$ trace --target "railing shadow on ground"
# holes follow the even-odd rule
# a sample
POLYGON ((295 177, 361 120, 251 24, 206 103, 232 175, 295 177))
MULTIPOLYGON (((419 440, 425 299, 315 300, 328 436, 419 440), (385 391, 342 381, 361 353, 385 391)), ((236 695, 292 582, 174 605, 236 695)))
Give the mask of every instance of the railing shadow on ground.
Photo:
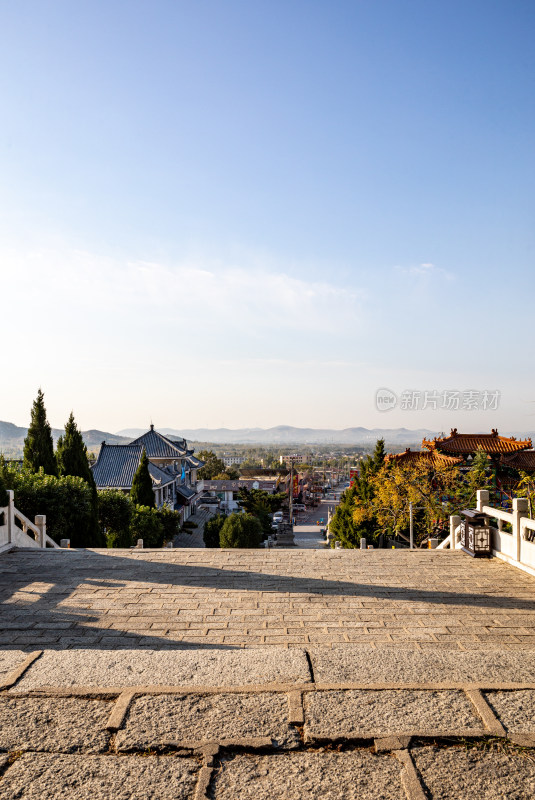
MULTIPOLYGON (((202 643, 172 640, 163 634, 130 630, 126 619, 122 628, 106 627, 113 624, 113 614, 107 620, 105 610, 84 608, 77 593, 101 589, 111 594, 122 589, 148 593, 155 588, 189 587, 212 590, 270 592, 288 595, 287 602, 311 595, 332 596, 427 604, 463 609, 478 608, 535 611, 535 600, 507 595, 504 587, 496 586, 490 591, 467 591, 433 590, 411 585, 399 585, 357 582, 316 577, 244 570, 232 566, 214 567, 154 560, 154 553, 112 554, 91 550, 73 551, 16 551, 3 555, 0 561, 0 603, 2 607, 0 648, 32 649, 40 646, 38 632, 57 632, 56 640, 43 645, 49 649, 81 648, 118 649, 168 649, 179 650, 203 647, 202 643), (17 631, 18 640, 9 641, 10 630, 17 631), (64 605, 72 597, 73 606, 64 605)), ((159 595, 162 615, 169 614, 169 623, 181 621, 178 615, 180 608, 176 603, 165 604, 165 595, 159 595)), ((143 614, 136 615, 135 609, 124 609, 120 603, 115 613, 143 620, 143 614)), ((211 649, 239 649, 239 645, 205 644, 211 649)), ((414 581, 418 582, 419 576, 415 568, 414 581)), ((85 600, 90 606, 91 596, 85 600)))

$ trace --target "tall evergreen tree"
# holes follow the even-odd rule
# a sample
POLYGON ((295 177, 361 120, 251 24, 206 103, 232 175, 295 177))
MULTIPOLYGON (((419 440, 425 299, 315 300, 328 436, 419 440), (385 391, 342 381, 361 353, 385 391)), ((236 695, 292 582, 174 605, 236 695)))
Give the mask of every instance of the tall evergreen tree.
POLYGON ((134 504, 138 505, 147 506, 151 508, 155 508, 155 497, 152 486, 152 480, 148 469, 149 461, 144 449, 138 468, 134 476, 130 493, 131 498, 134 504))
POLYGON ((72 411, 65 426, 65 434, 59 437, 57 444, 56 455, 58 470, 60 475, 69 475, 81 477, 85 480, 92 486, 94 485, 94 480, 89 464, 87 454, 87 448, 85 444, 81 433, 77 426, 72 411))
POLYGON ((385 442, 384 438, 382 438, 377 440, 376 444, 372 458, 373 464, 373 470, 375 474, 381 469, 384 463, 385 457, 385 442))
POLYGON ((88 531, 86 532, 87 546, 105 546, 105 539, 100 530, 98 519, 98 494, 92 471, 90 468, 87 453, 87 448, 83 440, 81 432, 76 424, 72 411, 65 426, 65 434, 59 437, 57 444, 56 455, 59 476, 73 476, 80 477, 89 484, 92 494, 92 511, 91 518, 88 523, 88 531))
POLYGON ((32 408, 30 425, 24 443, 23 465, 32 472, 38 472, 42 466, 45 474, 57 476, 57 465, 54 453, 51 429, 47 419, 43 393, 39 387, 37 397, 32 408))

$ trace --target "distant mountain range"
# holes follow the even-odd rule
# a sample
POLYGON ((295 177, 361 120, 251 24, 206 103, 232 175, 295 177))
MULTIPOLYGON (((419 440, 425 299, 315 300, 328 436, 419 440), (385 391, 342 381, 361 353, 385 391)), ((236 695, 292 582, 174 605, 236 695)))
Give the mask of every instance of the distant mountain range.
MULTIPOLYGON (((340 430, 331 429, 300 428, 282 425, 266 429, 260 428, 230 429, 225 428, 211 429, 188 429, 158 428, 160 432, 172 438, 185 439, 189 441, 219 444, 256 444, 290 446, 295 445, 333 444, 344 445, 373 445, 378 438, 384 438, 387 446, 396 446, 419 445, 423 438, 432 438, 442 433, 428 429, 384 428, 369 429, 362 427, 353 427, 340 430)), ((81 433, 89 449, 96 449, 104 440, 109 444, 126 444, 147 431, 139 428, 123 429, 116 434, 93 429, 81 433)), ((0 453, 15 455, 21 453, 27 428, 0 421, 0 453)), ((530 437, 535 440, 535 432, 512 432, 504 431, 503 435, 514 435, 518 438, 530 437)), ((52 429, 54 441, 63 433, 63 429, 52 429)))
MULTIPOLYGON (((300 428, 282 425, 266 429, 258 428, 232 429, 223 428, 215 429, 186 429, 158 428, 160 432, 171 437, 183 437, 190 441, 212 442, 216 444, 277 444, 281 445, 306 444, 372 444, 379 438, 385 438, 386 443, 399 445, 420 442, 422 438, 437 435, 437 433, 426 429, 409 430, 404 428, 396 429, 368 429, 361 427, 354 427, 341 430, 329 429, 300 428)), ((134 438, 142 434, 144 430, 131 428, 120 431, 118 436, 129 436, 134 438)))
MULTIPOLYGON (((28 430, 26 427, 20 427, 8 422, 0 421, 0 451, 9 454, 22 451, 23 444, 28 430)), ((125 444, 129 442, 132 437, 127 437, 97 430, 88 430, 83 433, 84 442, 91 449, 101 444, 104 440, 110 444, 125 444)), ((64 429, 57 429, 53 428, 51 432, 55 443, 64 432, 64 429)))

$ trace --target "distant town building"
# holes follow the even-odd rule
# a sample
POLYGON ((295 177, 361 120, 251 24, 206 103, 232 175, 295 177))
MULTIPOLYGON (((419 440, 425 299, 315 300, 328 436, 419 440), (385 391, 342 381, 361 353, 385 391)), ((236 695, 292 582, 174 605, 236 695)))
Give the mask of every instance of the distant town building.
POLYGON ((280 463, 285 465, 285 466, 289 467, 293 464, 298 464, 305 463, 305 457, 303 454, 293 453, 295 454, 281 455, 279 459, 280 463))
POLYGON ((244 462, 245 458, 243 456, 233 455, 223 455, 222 460, 225 466, 225 467, 236 466, 240 465, 244 462))
POLYGON ((239 490, 244 488, 249 489, 259 489, 267 492, 271 494, 275 493, 279 488, 280 479, 266 480, 245 479, 233 480, 213 479, 215 480, 203 480, 199 485, 202 489, 204 502, 209 504, 215 502, 221 509, 227 513, 231 513, 238 510, 239 506, 237 501, 239 490))

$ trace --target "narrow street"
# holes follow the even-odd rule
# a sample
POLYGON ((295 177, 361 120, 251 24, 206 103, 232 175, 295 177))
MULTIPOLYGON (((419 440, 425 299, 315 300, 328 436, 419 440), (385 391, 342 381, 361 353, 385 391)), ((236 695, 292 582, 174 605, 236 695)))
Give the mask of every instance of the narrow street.
POLYGON ((333 513, 336 506, 338 504, 339 492, 336 493, 337 500, 324 500, 316 509, 311 509, 306 513, 297 515, 297 523, 294 527, 294 536, 296 548, 304 549, 322 549, 326 547, 326 541, 320 532, 327 524, 329 510, 333 513), (322 524, 319 520, 323 520, 322 524))

